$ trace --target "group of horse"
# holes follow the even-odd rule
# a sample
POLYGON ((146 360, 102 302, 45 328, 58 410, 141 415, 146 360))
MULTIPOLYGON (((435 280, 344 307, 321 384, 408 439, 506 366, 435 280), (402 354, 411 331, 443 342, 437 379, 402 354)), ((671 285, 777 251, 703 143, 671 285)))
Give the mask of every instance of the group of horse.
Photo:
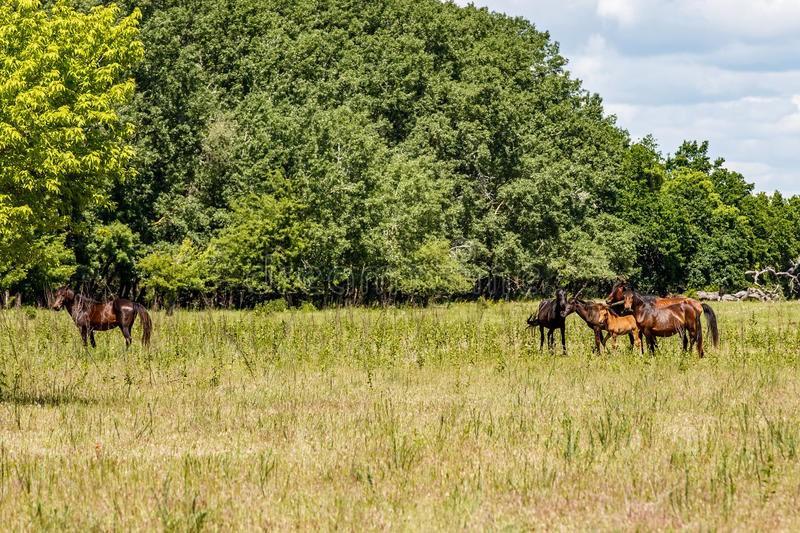
MULTIPOLYGON (((704 356, 703 335, 701 317, 705 315, 714 347, 720 342, 716 316, 711 307, 694 299, 682 296, 662 298, 643 295, 629 287, 625 281, 615 283, 605 302, 588 302, 579 298, 579 293, 569 300, 564 289, 557 290, 554 298, 542 301, 535 316, 531 315, 526 322, 531 327, 539 327, 541 350, 544 345, 546 328, 548 347, 554 348, 554 330, 560 330, 562 348, 566 354, 565 326, 567 317, 574 312, 578 314, 594 333, 595 349, 600 352, 610 338, 615 345, 617 336, 627 334, 632 345, 644 351, 643 338, 651 352, 655 351, 658 337, 682 336, 684 352, 696 346, 700 358, 704 356)), ((131 330, 137 315, 142 323, 144 346, 149 345, 152 328, 151 317, 142 305, 119 297, 106 302, 97 302, 68 288, 57 289, 52 307, 56 310, 66 309, 80 331, 84 346, 96 346, 94 332, 120 328, 125 339, 126 347, 132 343, 131 330)))
POLYGON ((580 299, 578 294, 569 300, 564 289, 557 289, 554 298, 542 301, 535 316, 531 314, 527 321, 529 327, 538 327, 540 334, 540 350, 544 345, 546 328, 548 347, 552 349, 555 345, 554 332, 560 330, 562 349, 566 354, 565 324, 567 316, 574 312, 581 318, 594 333, 595 350, 601 352, 609 338, 615 346, 617 336, 627 334, 631 344, 644 352, 644 339, 651 353, 655 351, 658 337, 682 336, 683 351, 691 351, 695 346, 700 357, 704 357, 703 331, 700 317, 705 316, 713 345, 718 346, 719 334, 716 316, 711 307, 694 299, 683 296, 672 296, 663 298, 641 294, 633 289, 624 281, 619 281, 613 287, 605 302, 588 302, 580 299))

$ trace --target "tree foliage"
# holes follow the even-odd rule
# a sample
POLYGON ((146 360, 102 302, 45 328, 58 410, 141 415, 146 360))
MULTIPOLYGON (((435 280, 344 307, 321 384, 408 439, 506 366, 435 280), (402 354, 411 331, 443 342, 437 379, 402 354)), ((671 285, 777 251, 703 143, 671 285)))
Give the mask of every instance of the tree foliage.
POLYGON ((0 5, 0 284, 7 286, 24 280, 32 269, 49 272, 48 276, 61 277, 57 270, 69 260, 62 247, 71 223, 81 219, 85 210, 108 203, 108 189, 114 181, 120 181, 131 175, 133 150, 127 142, 132 133, 132 125, 117 111, 133 98, 134 84, 128 73, 144 53, 138 37, 139 10, 135 10, 123 18, 117 6, 97 7, 83 14, 61 2, 45 11, 37 0, 11 0, 0 5))
POLYGON ((800 201, 753 192, 753 185, 709 155, 709 142, 688 141, 665 158, 652 136, 634 142, 604 111, 600 96, 588 93, 570 73, 555 41, 528 21, 436 0, 332 1, 236 0, 129 0, 122 16, 114 7, 91 8, 97 1, 83 0, 73 6, 11 2, 2 17, 28 17, 30 24, 5 30, 3 79, 13 79, 25 58, 87 80, 61 112, 63 95, 43 65, 26 83, 33 103, 3 95, 2 128, 18 112, 40 130, 33 145, 2 129, 0 141, 22 143, 19 150, 0 143, 0 169, 11 169, 0 187, 1 268, 7 285, 30 286, 33 279, 69 275, 88 283, 144 289, 165 301, 188 300, 206 293, 241 304, 275 297, 356 302, 398 298, 418 301, 460 295, 513 296, 548 290, 557 284, 600 287, 619 275, 630 275, 646 288, 660 292, 700 288, 740 289, 747 268, 786 262, 800 254, 800 201), (38 239, 42 240, 38 271, 12 254, 38 239), (54 48, 42 45, 62 27, 86 21, 54 48), (29 107, 41 100, 53 116, 45 121, 29 107), (36 183, 25 203, 18 194, 28 183, 36 183), (98 73, 80 60, 102 58, 98 73), (131 124, 135 125, 134 155, 127 143, 131 124), (82 92, 97 109, 82 111, 82 92), (51 169, 31 178, 49 157, 51 169), (21 31, 41 36, 28 45, 21 31), (140 15, 144 56, 136 34, 140 15), (137 90, 125 74, 132 66, 137 90))

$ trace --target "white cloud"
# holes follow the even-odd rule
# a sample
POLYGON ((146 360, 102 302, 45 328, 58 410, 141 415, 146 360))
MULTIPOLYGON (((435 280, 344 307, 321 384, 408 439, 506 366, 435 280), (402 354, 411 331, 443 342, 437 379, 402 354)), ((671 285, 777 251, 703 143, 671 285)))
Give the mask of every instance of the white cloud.
POLYGON ((475 0, 478 4, 526 18, 560 42, 562 52, 570 61, 569 69, 584 82, 584 88, 602 95, 607 112, 617 115, 619 124, 637 138, 652 132, 665 152, 673 152, 684 139, 710 140, 712 152, 732 161, 729 165, 742 173, 761 190, 800 193, 800 52, 800 0, 560 0, 475 0))
MULTIPOLYGON (((693 0, 679 0, 678 5, 678 10, 686 15, 697 13, 705 24, 719 32, 723 32, 751 37, 774 38, 780 35, 795 34, 800 31, 800 2, 793 0, 707 0, 698 2, 693 0)), ((663 7, 671 3, 659 2, 663 7)))
POLYGON ((585 81, 587 88, 610 100, 640 103, 644 102, 668 104, 683 102, 689 103, 737 99, 746 96, 778 96, 790 94, 800 86, 800 68, 796 69, 769 71, 734 69, 715 64, 714 54, 665 53, 645 56, 627 55, 612 46, 604 36, 593 33, 588 39, 586 45, 573 54, 571 65, 572 73, 585 81))
MULTIPOLYGON (((658 33, 662 31, 700 30, 712 34, 728 34, 743 38, 773 39, 779 36, 793 35, 800 32, 800 3, 796 0, 595 0, 597 13, 601 16, 616 20, 627 25, 636 22, 641 23, 637 33, 644 35, 658 33)), ((532 2, 540 5, 546 2, 532 2)))
POLYGON ((635 22, 637 17, 637 4, 636 0, 598 0, 597 5, 597 13, 602 17, 613 19, 623 25, 628 26, 635 22))
POLYGON ((787 99, 746 97, 730 101, 668 105, 607 103, 606 107, 609 112, 617 115, 621 126, 628 128, 633 138, 640 138, 649 133, 654 133, 664 151, 673 153, 683 140, 700 139, 710 139, 713 157, 722 156, 729 160, 727 166, 740 172, 750 181, 755 182, 758 190, 772 191, 778 189, 788 193, 800 193, 800 187, 795 166, 799 136, 776 133, 774 125, 784 117, 789 106, 787 99))
POLYGON ((757 186, 757 191, 761 191, 770 193, 779 190, 783 193, 789 195, 795 195, 800 194, 800 185, 794 180, 792 175, 781 169, 759 162, 735 161, 726 161, 724 166, 729 169, 739 172, 751 181, 755 181, 757 186))
POLYGON ((781 131, 791 134, 800 134, 800 95, 793 95, 791 99, 796 108, 792 113, 785 116, 780 120, 779 125, 781 131))

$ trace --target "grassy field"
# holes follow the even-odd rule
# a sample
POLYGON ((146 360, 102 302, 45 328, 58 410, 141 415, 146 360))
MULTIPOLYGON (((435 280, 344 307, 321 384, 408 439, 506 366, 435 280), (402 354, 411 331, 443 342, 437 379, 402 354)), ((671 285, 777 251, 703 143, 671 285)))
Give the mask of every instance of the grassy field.
POLYGON ((180 312, 170 317, 156 313, 152 350, 145 352, 138 343, 126 354, 119 332, 98 334, 98 350, 85 352, 66 313, 24 310, 0 312, 0 521, 6 529, 199 530, 276 528, 429 530, 472 529, 798 529, 800 515, 800 304, 717 304, 723 344, 702 360, 680 353, 677 340, 666 341, 656 357, 642 357, 623 346, 609 355, 591 356, 592 335, 576 315, 568 318, 568 357, 542 352, 524 321, 534 304, 456 305, 448 308, 290 312, 268 315, 240 312, 180 312))

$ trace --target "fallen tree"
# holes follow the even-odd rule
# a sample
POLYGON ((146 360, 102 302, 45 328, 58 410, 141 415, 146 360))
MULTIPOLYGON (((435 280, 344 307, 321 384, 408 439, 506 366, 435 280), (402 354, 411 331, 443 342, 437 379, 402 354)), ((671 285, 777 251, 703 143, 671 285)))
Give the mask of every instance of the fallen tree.
POLYGON ((755 286, 761 288, 762 286, 759 280, 764 276, 771 275, 776 278, 780 278, 788 280, 789 288, 789 294, 794 295, 800 285, 800 256, 792 262, 792 263, 786 271, 779 271, 773 267, 769 267, 759 270, 754 270, 745 272, 746 275, 753 276, 755 286))
POLYGON ((780 300, 784 297, 779 287, 769 289, 761 287, 750 287, 750 288, 731 294, 722 294, 719 292, 700 291, 696 294, 698 299, 704 301, 759 301, 763 302, 780 300))
POLYGON ((789 265, 786 270, 782 271, 772 267, 744 272, 746 276, 752 276, 754 286, 733 294, 722 294, 718 292, 699 291, 697 295, 699 300, 718 301, 744 301, 748 300, 761 301, 773 301, 782 299, 784 295, 781 285, 777 283, 770 286, 765 284, 765 279, 772 277, 776 282, 782 280, 786 281, 788 285, 788 297, 794 296, 800 288, 800 256, 789 265))

